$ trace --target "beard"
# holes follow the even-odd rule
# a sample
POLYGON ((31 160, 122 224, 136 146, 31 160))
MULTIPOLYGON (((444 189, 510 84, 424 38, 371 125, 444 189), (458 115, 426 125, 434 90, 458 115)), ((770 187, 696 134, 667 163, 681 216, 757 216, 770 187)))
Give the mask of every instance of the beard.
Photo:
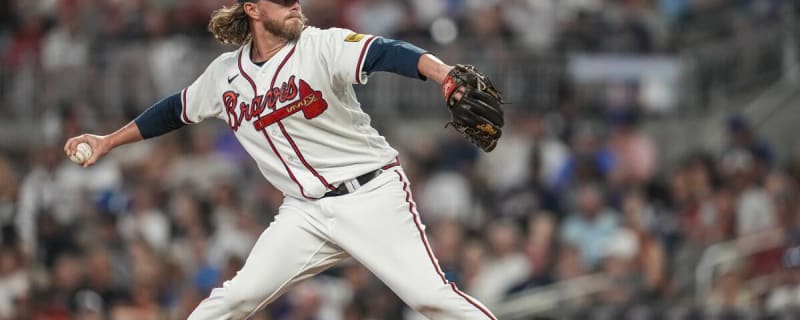
POLYGON ((290 16, 283 20, 267 20, 263 22, 264 28, 271 33, 279 37, 284 38, 290 41, 293 41, 299 38, 308 21, 307 17, 300 13, 299 14, 290 16), (299 19, 300 23, 292 21, 294 18, 299 19))

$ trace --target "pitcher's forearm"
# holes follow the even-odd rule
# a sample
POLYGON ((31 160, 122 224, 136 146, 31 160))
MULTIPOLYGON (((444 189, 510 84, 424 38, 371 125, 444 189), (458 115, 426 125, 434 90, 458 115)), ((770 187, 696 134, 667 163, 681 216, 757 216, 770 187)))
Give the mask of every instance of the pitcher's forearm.
POLYGON ((440 84, 442 83, 449 72, 453 67, 448 65, 443 62, 437 57, 431 54, 425 54, 420 57, 418 66, 420 74, 421 74, 434 81, 440 84))
POLYGON ((109 149, 112 149, 118 146, 138 141, 143 140, 142 135, 135 121, 131 121, 126 125, 114 132, 106 136, 109 144, 109 149))

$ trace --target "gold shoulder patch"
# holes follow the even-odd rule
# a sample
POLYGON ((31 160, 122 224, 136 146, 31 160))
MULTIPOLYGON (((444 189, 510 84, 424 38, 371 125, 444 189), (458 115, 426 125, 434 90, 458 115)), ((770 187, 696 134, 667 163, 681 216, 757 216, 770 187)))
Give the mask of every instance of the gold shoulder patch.
POLYGON ((362 40, 365 36, 364 34, 352 33, 351 34, 347 36, 344 40, 344 41, 349 42, 358 42, 362 40))

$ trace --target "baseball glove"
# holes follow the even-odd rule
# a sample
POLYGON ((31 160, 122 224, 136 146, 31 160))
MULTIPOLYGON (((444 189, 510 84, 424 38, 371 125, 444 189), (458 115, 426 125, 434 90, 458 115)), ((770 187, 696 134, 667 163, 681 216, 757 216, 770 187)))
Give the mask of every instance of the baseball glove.
POLYGON ((453 119, 447 125, 452 127, 463 135, 471 142, 487 152, 493 151, 502 133, 501 129, 504 125, 502 105, 502 97, 486 76, 481 73, 472 65, 462 65, 458 64, 450 71, 442 84, 445 100, 453 119))

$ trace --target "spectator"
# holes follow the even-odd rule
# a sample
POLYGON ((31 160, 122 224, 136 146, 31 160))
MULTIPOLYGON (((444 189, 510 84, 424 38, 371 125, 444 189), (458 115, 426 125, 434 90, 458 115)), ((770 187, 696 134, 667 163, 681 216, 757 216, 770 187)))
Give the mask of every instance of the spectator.
POLYGON ((237 181, 238 170, 229 162, 225 161, 220 154, 213 149, 213 134, 210 127, 206 127, 191 131, 191 153, 184 154, 174 162, 168 172, 168 182, 171 188, 187 187, 190 190, 200 195, 207 197, 211 195, 214 187, 218 182, 225 181, 237 181))
POLYGON ((23 299, 29 295, 31 291, 30 274, 26 269, 24 264, 25 260, 22 254, 16 247, 5 245, 0 248, 0 319, 12 318, 16 313, 14 301, 17 299, 23 299))
POLYGON ((221 267, 228 258, 233 257, 246 260, 249 250, 255 243, 263 228, 251 213, 242 208, 238 192, 232 185, 220 184, 214 188, 214 201, 211 213, 215 230, 211 236, 208 253, 210 264, 221 267))
POLYGON ((143 281, 137 283, 132 289, 131 298, 128 303, 118 304, 110 311, 111 318, 122 320, 156 320, 165 318, 165 313, 158 304, 157 297, 157 286, 153 283, 143 281))
POLYGON ((74 300, 75 296, 79 290, 86 272, 83 268, 82 257, 78 252, 63 252, 57 257, 53 268, 54 272, 49 280, 53 295, 51 305, 54 309, 70 312, 75 310, 74 300))
POLYGON ((528 259, 529 270, 527 278, 521 282, 518 283, 508 290, 508 294, 513 294, 528 289, 551 284, 555 281, 556 247, 555 239, 556 225, 557 221, 550 213, 544 212, 540 212, 531 218, 529 225, 527 237, 525 245, 525 252, 528 259))
POLYGON ((509 27, 524 46, 537 53, 543 53, 551 50, 556 40, 556 36, 558 25, 558 6, 560 1, 550 0, 516 0, 512 1, 507 1, 502 4, 503 14, 509 25, 509 27), (537 32, 528 32, 531 30, 537 30, 537 32))
POLYGON ((602 271, 612 283, 606 291, 600 293, 599 299, 601 303, 619 307, 642 301, 645 297, 643 295, 646 290, 645 280, 642 277, 642 273, 638 271, 637 255, 640 250, 641 243, 635 234, 629 230, 621 228, 612 235, 606 242, 603 254, 602 271))
POLYGON ((638 127, 639 117, 634 110, 613 110, 609 116, 612 130, 609 143, 610 150, 615 163, 611 175, 613 182, 621 185, 644 186, 651 180, 657 167, 657 153, 655 145, 651 138, 644 134, 638 127))
POLYGON ((448 219, 432 225, 431 240, 431 246, 437 257, 439 265, 444 272, 447 279, 456 283, 460 283, 460 276, 459 259, 464 246, 464 226, 456 220, 452 219, 448 219))
POLYGON ((22 67, 28 65, 38 65, 39 59, 42 49, 42 43, 44 24, 43 19, 36 15, 32 15, 28 18, 24 19, 12 36, 4 51, 3 60, 3 65, 11 70, 17 70, 22 67))
POLYGON ((49 106, 60 100, 74 100, 86 94, 88 88, 84 87, 89 82, 81 81, 68 81, 68 79, 84 78, 88 69, 90 54, 89 50, 90 41, 85 31, 80 29, 82 25, 75 9, 71 9, 65 5, 61 5, 58 11, 58 24, 45 35, 42 42, 42 48, 41 63, 44 71, 47 75, 46 92, 51 96, 46 100, 49 106))
POLYGON ((580 251, 581 261, 587 268, 592 269, 596 268, 601 260, 606 242, 618 230, 619 220, 618 213, 607 207, 600 191, 596 185, 587 184, 578 187, 576 197, 576 211, 567 216, 560 230, 560 238, 567 244, 575 247, 580 251))
POLYGON ((707 313, 711 316, 723 316, 745 311, 750 310, 753 306, 755 297, 742 284, 742 276, 739 270, 734 267, 730 269, 726 266, 718 270, 714 278, 712 289, 705 299, 704 303, 707 313))
POLYGON ((129 241, 140 237, 156 250, 162 252, 166 250, 169 244, 170 237, 169 222, 165 213, 158 208, 156 197, 151 187, 139 186, 135 192, 131 212, 124 216, 120 222, 120 233, 124 235, 129 241))
POLYGON ((14 215, 16 211, 18 192, 19 188, 17 174, 12 166, 12 162, 6 157, 0 155, 0 244, 16 244, 18 241, 18 236, 14 227, 14 215))
POLYGON ((772 289, 767 294, 766 300, 764 304, 766 310, 772 314, 776 314, 785 311, 791 311, 796 308, 800 307, 800 287, 798 281, 800 278, 796 266, 788 267, 781 270, 774 276, 776 283, 772 285, 772 289))
POLYGON ((315 319, 320 309, 322 303, 321 299, 319 286, 313 281, 307 281, 309 282, 304 282, 295 287, 288 295, 288 300, 292 307, 290 313, 284 316, 277 318, 279 319, 294 320, 310 320, 315 319))
POLYGON ((100 300, 97 305, 93 302, 91 297, 85 297, 90 304, 84 306, 96 312, 102 312, 105 316, 107 311, 106 307, 113 305, 118 302, 125 296, 124 287, 124 280, 121 276, 123 271, 114 265, 113 258, 108 250, 102 247, 97 247, 90 250, 86 253, 86 277, 84 286, 87 294, 96 295, 100 300))
MULTIPOLYGON (((45 225, 39 223, 42 219, 52 222, 51 226, 56 229, 69 226, 74 223, 81 205, 79 192, 80 184, 75 181, 68 181, 60 171, 59 151, 51 146, 42 148, 37 154, 36 165, 23 180, 19 194, 18 211, 14 221, 26 255, 33 256, 38 248, 37 235, 44 234, 40 229, 45 225)), ((57 233, 59 230, 51 230, 57 233)))
POLYGON ((167 13, 151 9, 145 16, 145 29, 148 38, 146 51, 148 70, 155 96, 166 96, 182 89, 182 85, 191 81, 194 75, 188 71, 192 68, 191 63, 192 48, 190 40, 184 35, 170 33, 169 17, 167 13))
POLYGON ((501 301, 502 297, 514 284, 518 283, 526 277, 526 272, 529 268, 528 261, 519 249, 519 232, 515 225, 504 221, 498 221, 489 226, 487 237, 489 241, 490 256, 485 257, 477 277, 470 291, 475 297, 488 305, 492 305, 501 301))
POLYGON ((79 291, 76 296, 77 312, 76 310, 74 319, 87 320, 99 320, 106 317, 104 306, 100 297, 97 293, 87 290, 79 291))
POLYGON ((741 151, 747 151, 752 157, 753 163, 758 171, 758 173, 765 173, 773 166, 775 159, 774 151, 768 143, 757 136, 749 121, 743 115, 734 115, 729 118, 727 124, 729 144, 722 158, 731 153, 737 153, 741 151))
MULTIPOLYGON (((581 254, 578 248, 568 245, 562 245, 559 251, 555 271, 555 276, 557 281, 563 281, 572 280, 578 277, 586 275, 590 272, 582 262, 581 259, 581 254)), ((581 305, 587 302, 585 297, 583 298, 579 298, 572 302, 574 305, 581 305)))
POLYGON ((596 129, 585 126, 575 133, 571 142, 571 146, 572 154, 563 164, 555 181, 554 185, 557 190, 567 190, 574 186, 597 181, 604 181, 609 173, 611 173, 615 165, 613 155, 610 150, 605 147, 596 129))
POLYGON ((561 201, 557 195, 543 185, 540 178, 541 156, 537 149, 529 155, 529 160, 528 176, 525 182, 503 194, 500 194, 499 199, 494 201, 499 204, 497 211, 502 217, 516 220, 522 223, 535 212, 544 211, 550 212, 560 218, 563 214, 561 201))
POLYGON ((746 151, 728 152, 722 160, 722 166, 725 178, 733 188, 735 195, 738 200, 736 204, 736 235, 743 236, 769 230, 776 227, 778 222, 773 205, 768 196, 757 180, 755 164, 752 155, 746 151))
POLYGON ((482 243, 473 239, 468 239, 461 257, 460 262, 462 268, 460 277, 461 283, 459 283, 460 287, 466 288, 465 292, 474 295, 474 287, 478 286, 482 271, 484 258, 487 250, 482 243))
MULTIPOLYGON (((639 301, 651 302, 661 295, 661 291, 665 285, 667 273, 667 256, 659 239, 654 237, 647 220, 647 215, 652 213, 642 193, 635 191, 631 191, 624 196, 623 203, 623 225, 626 231, 636 238, 637 247, 632 263, 635 272, 641 275, 641 287, 637 294, 639 301)), ((623 238, 619 241, 630 241, 623 238)), ((628 235, 618 236, 625 238, 628 235)))

